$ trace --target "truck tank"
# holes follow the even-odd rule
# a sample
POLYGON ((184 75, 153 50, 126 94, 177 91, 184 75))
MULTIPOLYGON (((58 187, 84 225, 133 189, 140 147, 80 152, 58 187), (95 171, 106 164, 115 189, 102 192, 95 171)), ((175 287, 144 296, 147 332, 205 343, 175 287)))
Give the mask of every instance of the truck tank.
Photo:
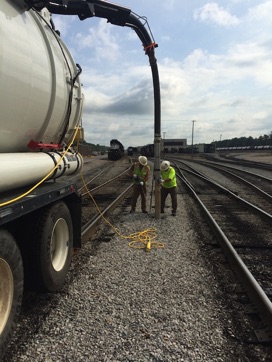
MULTIPOLYGON (((48 157, 40 152, 47 144, 50 151, 58 150, 69 143, 75 131, 81 120, 83 97, 79 76, 80 70, 62 40, 54 29, 49 11, 44 8, 40 13, 32 9, 26 11, 15 2, 9 1, 1 1, 0 8, 0 107, 1 111, 0 124, 0 165, 1 173, 6 177, 1 177, 0 192, 12 189, 39 181, 56 165, 56 160, 60 158, 59 154, 50 154, 54 157, 48 157)), ((81 169, 82 159, 78 153, 70 154, 59 166, 61 172, 54 173, 51 177, 55 178, 72 173, 81 169)))
POLYGON ((40 13, 33 10, 26 11, 16 8, 11 1, 1 1, 0 12, 0 74, 1 78, 0 93, 0 107, 1 111, 0 126, 0 153, 29 152, 28 144, 32 140, 46 144, 63 142, 68 143, 74 128, 78 125, 81 118, 83 95, 82 97, 81 85, 78 78, 73 85, 72 80, 78 72, 77 67, 64 43, 51 27, 49 10, 43 9, 40 13), (66 101, 71 97, 71 105, 66 101), (70 124, 66 130, 68 120, 70 124))

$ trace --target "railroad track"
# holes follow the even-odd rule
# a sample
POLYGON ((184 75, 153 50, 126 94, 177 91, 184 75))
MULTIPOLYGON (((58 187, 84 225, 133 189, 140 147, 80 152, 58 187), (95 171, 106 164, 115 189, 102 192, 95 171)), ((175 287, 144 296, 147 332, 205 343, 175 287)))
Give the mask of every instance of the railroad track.
MULTIPOLYGON (((227 155, 221 155, 222 161, 224 160, 224 164, 225 163, 236 165, 253 167, 255 168, 267 170, 272 170, 272 165, 268 163, 263 162, 259 162, 250 160, 243 159, 239 159, 229 154, 227 155)), ((207 155, 206 153, 205 157, 206 159, 217 162, 221 162, 221 160, 219 158, 215 157, 212 155, 207 155)))
POLYGON ((86 239, 88 234, 92 235, 95 231, 97 226, 102 219, 110 214, 122 201, 128 197, 132 187, 131 179, 128 175, 128 170, 131 164, 128 158, 125 157, 117 161, 110 161, 106 160, 101 162, 101 160, 97 162, 95 159, 88 159, 84 160, 84 166, 80 175, 75 175, 72 180, 72 181, 82 198, 82 235, 86 239))
POLYGON ((182 166, 178 168, 179 177, 185 187, 197 201, 216 236, 217 240, 249 297, 249 302, 246 307, 246 311, 258 313, 262 320, 264 326, 254 330, 257 338, 260 342, 271 341, 272 337, 272 302, 271 284, 272 266, 271 262, 272 252, 272 233, 271 226, 272 216, 271 197, 268 192, 272 190, 271 180, 265 179, 265 191, 260 189, 260 175, 256 175, 239 170, 240 176, 236 175, 220 166, 208 165, 197 167, 195 163, 182 162, 182 166), (250 176, 251 182, 242 178, 240 174, 250 176), (231 189, 226 187, 227 179, 231 189), (253 184, 254 178, 259 187, 253 184))
POLYGON ((189 164, 184 163, 185 166, 196 172, 199 172, 205 176, 209 178, 209 173, 211 169, 215 171, 213 178, 215 179, 219 178, 222 185, 231 190, 236 194, 241 196, 245 198, 250 202, 256 205, 260 205, 260 207, 270 213, 272 213, 272 173, 271 177, 265 176, 259 173, 254 172, 236 167, 227 166, 222 164, 218 165, 213 163, 200 161, 201 162, 194 163, 192 168, 189 164), (204 174, 199 170, 199 166, 204 166, 202 167, 204 174), (196 171, 193 167, 196 167, 198 171, 196 171), (217 178, 216 173, 219 173, 217 178))
MULTIPOLYGON (((74 182, 78 185, 78 190, 82 195, 84 203, 85 202, 82 229, 83 243, 87 243, 91 240, 91 248, 88 248, 88 252, 84 248, 77 254, 75 254, 69 275, 67 285, 60 291, 56 294, 38 294, 30 292, 26 295, 23 305, 22 311, 18 327, 18 343, 16 343, 16 335, 12 347, 22 349, 27 347, 38 331, 43 329, 44 322, 49 318, 53 308, 60 303, 65 303, 65 298, 68 298, 69 294, 67 290, 73 285, 72 281, 79 279, 84 275, 88 275, 88 281, 92 284, 96 277, 95 274, 100 268, 93 268, 93 270, 84 271, 84 260, 90 260, 97 252, 102 243, 111 240, 112 231, 107 228, 105 232, 103 230, 103 239, 98 233, 94 235, 98 225, 102 218, 101 214, 106 216, 111 215, 115 206, 111 209, 111 205, 114 200, 113 191, 116 191, 116 203, 125 204, 121 199, 118 202, 118 196, 125 192, 131 180, 126 178, 126 171, 130 164, 127 159, 125 163, 119 162, 105 163, 105 165, 94 168, 90 167, 86 168, 84 176, 85 183, 102 211, 101 213, 94 211, 94 204, 80 178, 74 182), (100 187, 103 183, 104 187, 100 187)), ((271 259, 269 247, 264 243, 262 249, 258 243, 250 246, 240 245, 237 239, 235 247, 231 245, 235 252, 241 254, 245 263, 249 267, 250 262, 256 260, 256 270, 251 272, 256 278, 259 289, 262 280, 262 288, 268 297, 267 291, 269 283, 267 276, 267 270, 264 262, 260 267, 260 259, 257 260, 256 252, 260 254, 267 251, 265 262, 269 263, 271 259)), ((202 197, 207 199, 226 196, 225 192, 221 193, 211 187, 207 189, 206 182, 207 176, 204 180, 196 181, 195 188, 196 193, 202 197)), ((261 341, 265 341, 270 331, 267 328, 265 331, 255 328, 258 336, 261 341)), ((206 166, 201 165, 197 171, 201 173, 206 166)), ((246 188, 243 186, 239 186, 242 192, 246 188)), ((187 186, 182 186, 187 194, 187 186)), ((237 275, 241 273, 240 269, 236 270, 237 275)), ((231 214, 228 220, 231 226, 231 214)), ((71 318, 73 318, 73 310, 71 310, 71 318)), ((219 174, 219 171, 212 170, 213 172, 219 174)), ((215 207, 216 212, 221 207, 215 207)), ((232 178, 231 182, 237 184, 232 178)), ((219 236, 215 236, 218 242, 219 236)), ((237 190, 236 186, 231 188, 237 190)), ((232 233, 237 233, 234 229, 232 233)), ((254 303, 255 308, 258 303, 254 303)), ((209 176, 212 173, 208 171, 209 176)), ((77 309, 75 305, 75 314, 77 309)), ((194 176, 196 180, 199 178, 194 176)), ((223 198, 220 199, 223 203, 223 198)))
POLYGON ((124 160, 112 162, 110 166, 107 166, 91 179, 87 179, 85 176, 81 177, 82 185, 79 189, 83 201, 82 218, 82 231, 85 235, 92 224, 94 220, 100 220, 102 216, 106 216, 125 199, 130 192, 131 186, 131 179, 128 175, 128 170, 130 165, 127 159, 124 160))

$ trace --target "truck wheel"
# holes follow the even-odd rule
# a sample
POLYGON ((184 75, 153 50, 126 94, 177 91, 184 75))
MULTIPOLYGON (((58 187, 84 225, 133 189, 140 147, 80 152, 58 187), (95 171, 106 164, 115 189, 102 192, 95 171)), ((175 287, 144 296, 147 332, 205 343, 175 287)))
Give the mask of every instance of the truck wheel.
POLYGON ((0 230, 0 305, 0 361, 6 350, 20 312, 23 293, 23 280, 24 282, 23 264, 20 251, 12 235, 5 230, 0 230))
POLYGON ((73 236, 73 230, 72 221, 69 209, 64 202, 59 202, 48 208, 43 214, 42 214, 38 224, 37 238, 34 241, 34 252, 33 259, 34 269, 33 271, 36 275, 36 286, 41 290, 50 292, 54 292, 63 286, 70 266, 72 256, 73 236))

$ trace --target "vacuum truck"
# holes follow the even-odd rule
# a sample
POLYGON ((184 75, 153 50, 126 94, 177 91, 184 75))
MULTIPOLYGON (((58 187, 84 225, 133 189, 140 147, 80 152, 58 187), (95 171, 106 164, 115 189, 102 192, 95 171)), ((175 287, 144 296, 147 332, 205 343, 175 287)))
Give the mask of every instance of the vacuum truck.
POLYGON ((0 2, 0 107, 1 111, 0 122, 0 165, 1 169, 0 184, 0 323, 1 349, 0 356, 4 353, 13 331, 19 312, 26 280, 31 288, 52 292, 60 288, 63 284, 70 265, 73 248, 80 248, 81 232, 81 200, 72 184, 68 182, 58 181, 63 176, 72 175, 80 171, 83 163, 81 155, 68 148, 81 121, 83 97, 79 76, 82 69, 75 63, 66 47, 51 25, 51 17, 49 11, 45 8, 38 12, 33 10, 26 11, 20 3, 5 0, 0 2))
POLYGON ((56 0, 52 2, 45 0, 1 0, 0 5, 0 109, 0 233, 0 359, 4 354, 14 331, 19 314, 25 286, 48 292, 55 292, 63 286, 69 269, 74 249, 81 247, 81 198, 70 179, 72 175, 81 171, 83 164, 83 158, 72 146, 81 123, 83 103, 82 87, 80 82, 81 66, 76 64, 53 23, 52 14, 77 15, 82 20, 95 16, 106 18, 110 23, 121 26, 128 26, 134 29, 142 41, 146 53, 149 57, 154 79, 155 99, 158 99, 158 79, 154 54, 155 44, 140 18, 131 13, 129 9, 100 0, 56 0))

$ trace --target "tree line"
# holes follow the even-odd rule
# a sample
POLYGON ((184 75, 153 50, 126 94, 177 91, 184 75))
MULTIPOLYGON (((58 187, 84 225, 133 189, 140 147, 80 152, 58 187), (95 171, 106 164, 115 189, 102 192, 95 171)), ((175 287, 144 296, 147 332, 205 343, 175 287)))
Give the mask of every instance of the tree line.
POLYGON ((269 135, 265 134, 258 137, 253 138, 252 136, 246 137, 236 137, 231 139, 227 139, 218 141, 213 141, 212 143, 216 144, 216 147, 238 147, 253 146, 251 147, 257 146, 261 146, 272 145, 272 130, 269 135))
POLYGON ((85 145, 87 145, 91 147, 92 151, 98 151, 98 152, 102 151, 106 151, 110 148, 108 146, 97 144, 90 143, 85 141, 86 140, 82 140, 81 143, 85 145))

